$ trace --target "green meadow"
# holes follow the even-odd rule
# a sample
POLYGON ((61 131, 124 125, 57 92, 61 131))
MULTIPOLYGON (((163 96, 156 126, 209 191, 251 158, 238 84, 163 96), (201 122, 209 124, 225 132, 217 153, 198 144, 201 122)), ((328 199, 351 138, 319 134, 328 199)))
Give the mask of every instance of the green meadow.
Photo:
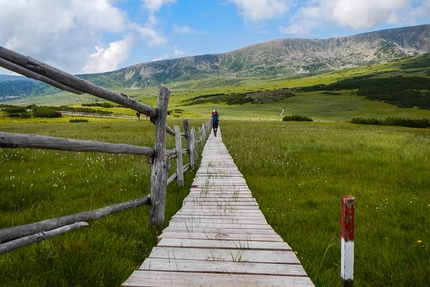
MULTIPOLYGON (((35 149, 0 149, 0 192, 1 196, 0 207, 1 212, 0 229, 90 210, 143 197, 149 194, 151 167, 147 162, 146 157, 118 154, 110 154, 69 152, 35 149)), ((0 255, 0 268, 1 286, 119 286, 146 258, 157 241, 158 230, 149 228, 147 205, 135 209, 119 213, 94 221, 89 221, 90 226, 0 255)), ((76 123, 46 122, 19 124, 1 124, 0 130, 4 132, 25 133, 147 146, 154 146, 154 126, 147 121, 107 120, 87 123, 76 123)), ((166 224, 181 206, 183 200, 188 193, 194 176, 194 172, 187 172, 185 176, 185 187, 178 187, 175 183, 168 186, 166 206, 166 224)), ((167 147, 171 149, 175 146, 173 137, 168 137, 167 147)), ((203 122, 190 120, 190 125, 197 127, 203 122)), ((173 121, 172 124, 183 125, 178 121, 173 121)), ((176 165, 172 162, 173 170, 176 165)))
MULTIPOLYGON (((430 176, 430 129, 360 125, 349 124, 355 117, 384 119, 388 117, 411 119, 430 118, 430 109, 418 107, 401 108, 388 102, 371 100, 349 89, 332 92, 301 89, 319 84, 329 85, 343 79, 369 75, 380 78, 398 75, 404 60, 377 66, 369 66, 329 73, 274 79, 244 79, 238 80, 214 79, 165 85, 171 90, 168 123, 182 126, 182 119, 189 118, 191 126, 198 127, 209 118, 211 110, 216 109, 220 112, 220 126, 223 140, 270 224, 292 248, 316 286, 340 286, 340 197, 352 194, 355 198, 355 286, 427 286, 430 281, 429 226, 430 203, 429 196, 430 176), (192 99, 204 95, 260 92, 278 89, 291 89, 294 96, 260 104, 251 103, 231 105, 213 98, 197 105, 189 104, 192 99), (283 122, 282 117, 299 115, 311 118, 314 122, 283 122)), ((150 166, 144 158, 136 156, 1 148, 0 153, 0 229, 84 211, 145 196, 149 193, 150 166)), ((148 227, 148 207, 145 206, 89 222, 89 226, 4 254, 0 256, 0 286, 118 286, 142 263, 156 243, 159 232, 148 227)), ((111 118, 66 115, 55 119, 33 118, 11 118, 0 110, 0 132, 25 133, 147 146, 154 145, 154 126, 144 118, 138 122, 133 111, 117 107, 103 109, 112 113, 111 118), (85 119, 89 122, 71 123, 77 119, 85 119)), ((12 103, 18 105, 80 106, 83 102, 103 102, 87 95, 61 93, 54 96, 36 97, 12 103)), ((166 221, 179 210, 189 190, 196 171, 186 173, 184 188, 170 184, 167 191, 166 221)), ((143 103, 155 106, 157 88, 151 87, 141 90, 121 91, 143 103)), ((423 73, 421 69, 416 69, 402 75, 415 76, 423 73)), ((173 138, 168 137, 167 148, 174 149, 173 138)))
POLYGON ((429 224, 430 200, 428 195, 430 183, 430 130, 352 125, 348 124, 328 123, 254 122, 247 121, 236 122, 225 121, 220 124, 224 142, 246 180, 269 223, 295 251, 299 259, 316 286, 340 286, 340 196, 351 195, 355 196, 355 253, 354 286, 426 286, 430 280, 429 224))

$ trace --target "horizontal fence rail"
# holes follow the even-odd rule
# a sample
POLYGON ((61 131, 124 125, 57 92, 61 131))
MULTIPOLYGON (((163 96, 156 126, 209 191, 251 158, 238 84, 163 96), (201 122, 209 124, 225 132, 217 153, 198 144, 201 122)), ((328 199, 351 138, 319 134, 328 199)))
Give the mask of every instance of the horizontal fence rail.
POLYGON ((0 147, 9 148, 28 148, 49 149, 65 151, 90 152, 98 152, 118 154, 122 154, 143 155, 151 157, 154 155, 154 148, 136 146, 125 144, 115 144, 85 140, 78 140, 63 138, 44 136, 0 132, 0 147))
POLYGON ((210 128, 210 121, 208 121, 196 132, 193 126, 190 129, 188 120, 183 120, 184 133, 181 133, 179 126, 175 126, 173 131, 167 124, 167 110, 170 91, 166 88, 160 86, 158 90, 158 101, 157 108, 150 107, 136 101, 124 95, 116 93, 37 61, 29 57, 23 56, 0 46, 0 66, 21 74, 47 83, 61 89, 78 94, 87 93, 116 103, 144 114, 150 117, 151 122, 155 124, 155 133, 154 148, 122 144, 117 144, 101 142, 25 134, 21 134, 0 132, 0 148, 22 148, 49 149, 65 151, 113 153, 147 156, 149 162, 152 166, 150 192, 148 196, 130 201, 116 204, 93 210, 14 227, 5 228, 0 230, 0 254, 88 225, 86 221, 98 219, 112 214, 145 205, 149 205, 149 221, 151 226, 160 228, 164 223, 165 202, 167 185, 176 180, 179 186, 184 186, 184 172, 195 168, 199 150, 201 150, 208 137, 210 128), (165 138, 167 134, 175 137, 175 149, 167 151, 165 138), (169 176, 171 158, 176 158, 177 171, 169 176), (189 162, 184 165, 183 160, 183 154, 188 154, 189 162), (182 148, 182 139, 186 140, 186 148, 182 148))
MULTIPOLYGON (((25 56, 0 46, 0 66, 15 72, 37 80, 39 80, 64 90, 78 94, 87 93, 119 104, 125 107, 130 108, 138 112, 149 116, 153 123, 157 115, 157 110, 150 106, 145 105, 125 95, 108 90, 76 76, 67 73, 53 67, 45 63, 40 62, 30 57, 25 56)), ((166 130, 169 134, 174 135, 174 131, 170 127, 166 126, 166 130)))
MULTIPOLYGON (((40 239, 41 236, 35 236, 35 235, 49 231, 58 229, 65 226, 69 226, 78 222, 82 222, 90 220, 95 220, 122 211, 138 207, 144 205, 148 205, 150 200, 148 195, 146 197, 122 203, 120 203, 89 211, 42 221, 34 223, 13 227, 7 228, 0 230, 0 254, 25 246, 29 244, 38 242, 49 237, 40 239)), ((89 224, 82 224, 73 228, 74 229, 86 226, 89 224)), ((63 233, 72 229, 70 229, 63 232, 54 234, 57 235, 63 233)))

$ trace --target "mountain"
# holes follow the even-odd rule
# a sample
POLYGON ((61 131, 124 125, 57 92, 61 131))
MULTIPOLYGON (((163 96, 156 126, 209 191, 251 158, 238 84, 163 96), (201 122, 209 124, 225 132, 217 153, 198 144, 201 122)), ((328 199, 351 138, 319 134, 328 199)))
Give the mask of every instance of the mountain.
MULTIPOLYGON (((113 89, 114 88, 137 89, 150 86, 190 80, 196 80, 217 77, 237 79, 239 78, 262 77, 266 78, 323 72, 367 65, 372 65, 430 52, 430 25, 415 26, 365 33, 352 36, 326 39, 281 39, 254 45, 226 53, 203 55, 151 62, 138 64, 115 71, 106 73, 81 75, 79 76, 98 85, 113 89)), ((23 93, 18 89, 21 95, 30 95, 52 93, 59 90, 51 88, 49 90, 37 85, 23 93)), ((10 86, 11 82, 0 82, 0 100, 8 96, 18 96, 10 86)))
POLYGON ((346 37, 326 39, 282 39, 254 45, 223 54, 205 55, 153 62, 138 64, 111 73, 111 77, 122 81, 125 88, 136 88, 180 81, 193 80, 217 76, 239 78, 287 76, 298 74, 320 72, 381 63, 410 56, 422 54, 430 51, 430 25, 419 26, 385 30, 346 37))
POLYGON ((36 81, 36 80, 28 78, 23 76, 5 75, 0 75, 0 83, 6 81, 19 81, 17 80, 28 81, 32 82, 36 81))

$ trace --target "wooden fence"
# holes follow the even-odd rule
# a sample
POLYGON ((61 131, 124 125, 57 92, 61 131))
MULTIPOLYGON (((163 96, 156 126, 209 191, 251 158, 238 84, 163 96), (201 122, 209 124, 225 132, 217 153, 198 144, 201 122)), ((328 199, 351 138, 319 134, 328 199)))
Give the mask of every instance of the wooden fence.
POLYGON ((123 144, 119 144, 24 134, 20 134, 0 132, 0 148, 25 148, 50 149, 68 151, 114 153, 128 154, 146 156, 152 167, 149 195, 135 200, 116 204, 94 210, 14 227, 5 228, 0 230, 0 254, 82 227, 87 226, 86 221, 100 218, 118 212, 145 205, 150 205, 149 214, 149 221, 151 226, 159 228, 164 224, 164 216, 166 192, 167 185, 176 180, 177 184, 181 186, 184 184, 184 174, 189 168, 194 169, 197 161, 198 149, 203 147, 209 134, 210 128, 210 120, 200 126, 197 133, 194 127, 190 128, 188 120, 183 120, 184 134, 180 132, 180 127, 175 125, 173 130, 167 124, 167 110, 170 91, 166 88, 160 86, 158 90, 158 101, 156 109, 145 105, 123 94, 119 94, 95 85, 89 82, 28 57, 24 56, 0 46, 0 66, 25 76, 39 80, 61 89, 78 94, 87 93, 116 103, 148 116, 155 125, 155 139, 153 148, 123 144), (166 134, 174 136, 176 144, 174 149, 166 150, 166 134), (177 162, 177 170, 169 176, 170 162, 175 157, 177 162), (184 165, 184 154, 188 154, 189 162, 184 165), (186 138, 186 148, 182 148, 182 138, 186 138))

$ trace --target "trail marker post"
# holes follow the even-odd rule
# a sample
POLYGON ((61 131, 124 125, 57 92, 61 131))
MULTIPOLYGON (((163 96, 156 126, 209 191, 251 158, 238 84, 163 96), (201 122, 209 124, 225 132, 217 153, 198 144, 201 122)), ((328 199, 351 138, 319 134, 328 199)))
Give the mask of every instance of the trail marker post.
POLYGON ((341 206, 341 223, 342 227, 341 246, 341 271, 342 287, 353 287, 353 276, 354 254, 354 196, 343 196, 341 206))

